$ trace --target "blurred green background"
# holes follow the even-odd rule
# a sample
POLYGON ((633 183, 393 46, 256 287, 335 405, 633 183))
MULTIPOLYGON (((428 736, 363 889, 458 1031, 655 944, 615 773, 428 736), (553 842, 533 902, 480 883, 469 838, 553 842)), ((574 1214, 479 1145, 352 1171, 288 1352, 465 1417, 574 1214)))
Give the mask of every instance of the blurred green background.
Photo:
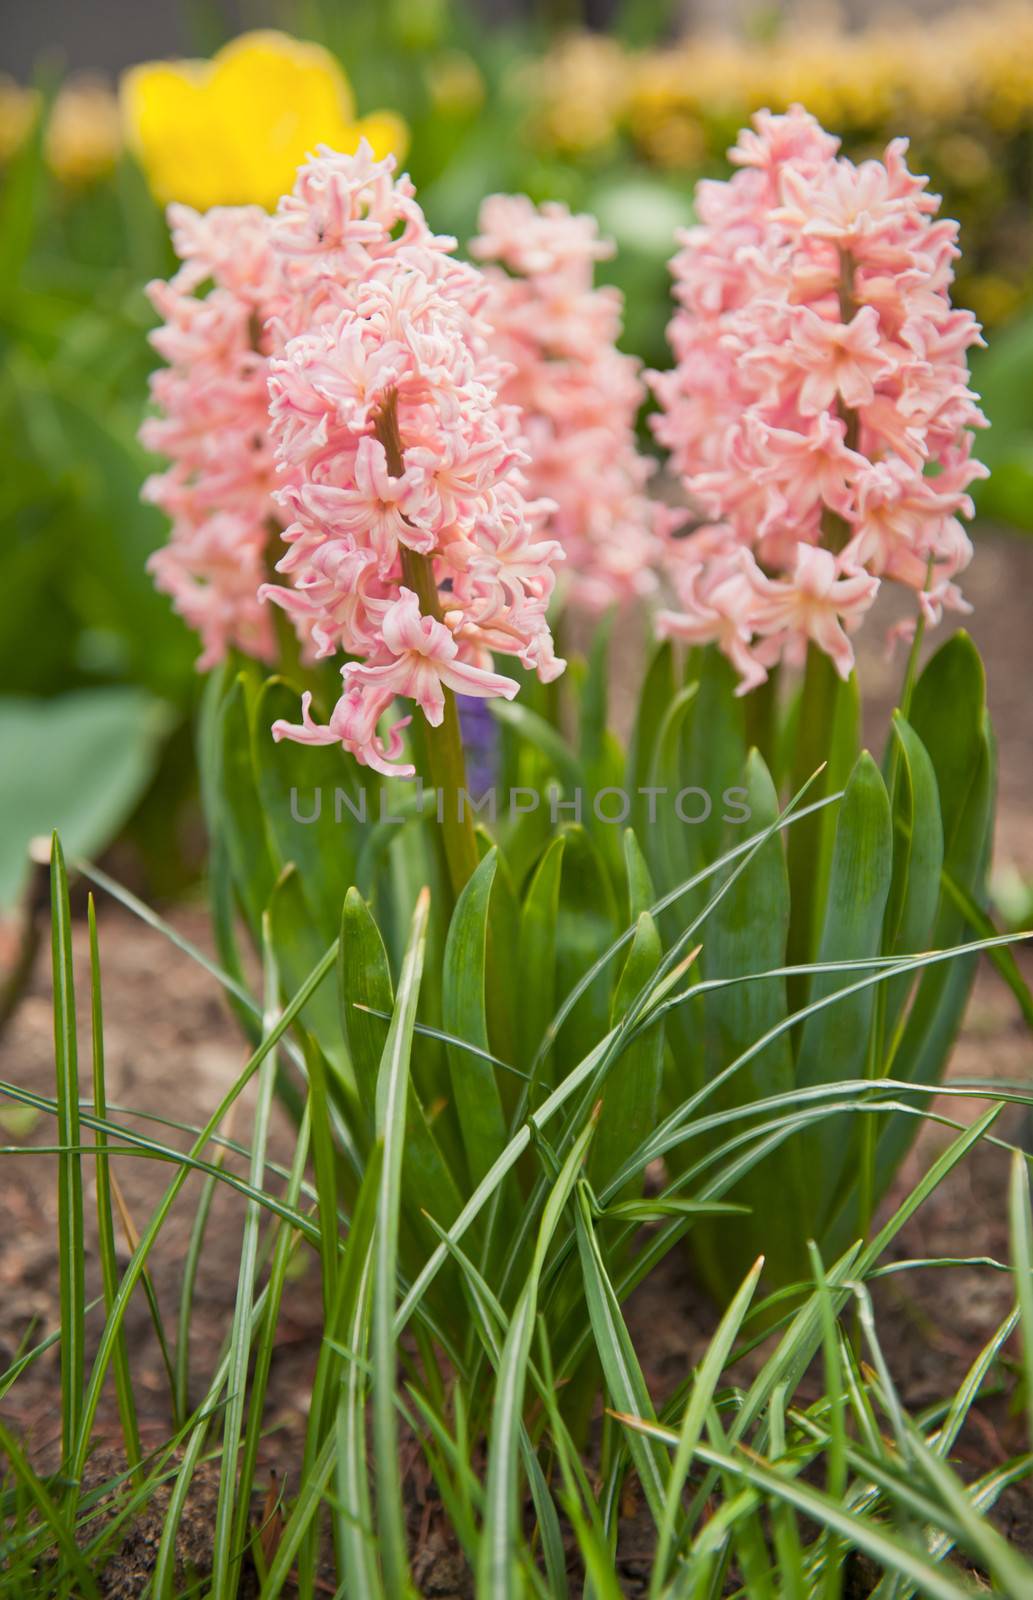
POLYGON ((100 851, 119 839, 120 866, 148 895, 172 895, 197 875, 203 854, 190 726, 199 691, 194 642, 145 572, 146 557, 165 537, 163 517, 138 497, 150 463, 136 442, 153 355, 145 338, 152 320, 142 286, 173 268, 163 217, 142 166, 127 150, 116 75, 136 60, 168 54, 208 57, 243 27, 275 25, 326 46, 345 68, 360 114, 391 107, 409 124, 408 165, 434 227, 468 239, 484 194, 514 189, 595 212, 618 252, 601 272, 626 293, 626 348, 662 365, 674 230, 691 220, 691 188, 701 174, 726 172, 723 151, 752 110, 802 99, 858 156, 878 151, 897 133, 913 137, 916 163, 945 195, 945 213, 961 218, 966 255, 957 294, 987 321, 990 346, 974 376, 995 427, 980 451, 995 470, 981 497, 981 514, 1027 529, 1033 522, 1033 6, 1009 4, 861 28, 772 5, 696 8, 727 25, 718 33, 685 30, 686 8, 651 0, 585 8, 576 2, 478 9, 444 0, 153 7, 107 4, 25 7, 6 31, 0 99, 0 916, 26 893, 25 842, 59 825, 69 854, 100 851))

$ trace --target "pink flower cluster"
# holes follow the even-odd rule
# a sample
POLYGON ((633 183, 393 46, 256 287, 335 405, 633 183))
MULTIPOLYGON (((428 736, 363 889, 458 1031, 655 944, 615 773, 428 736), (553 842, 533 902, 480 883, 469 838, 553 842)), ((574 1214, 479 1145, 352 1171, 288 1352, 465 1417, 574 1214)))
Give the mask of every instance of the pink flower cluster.
POLYGON ((654 429, 709 523, 668 545, 668 565, 678 604, 659 615, 661 632, 693 642, 716 641, 741 673, 741 692, 760 683, 780 657, 798 658, 809 639, 828 654, 845 678, 854 664, 849 634, 860 624, 884 577, 916 590, 925 617, 936 622, 944 608, 965 609, 954 579, 970 560, 971 546, 958 516, 973 514, 967 487, 986 470, 971 456, 972 428, 985 424, 968 384, 967 349, 981 339, 973 316, 949 303, 958 225, 935 217, 940 203, 905 166, 906 141, 893 141, 881 162, 850 163, 812 117, 796 106, 783 117, 761 111, 730 154, 739 171, 727 182, 702 181, 697 188, 697 225, 685 231, 673 267, 680 306, 668 330, 677 366, 650 379, 663 408, 654 429))
POLYGON ((202 639, 201 670, 216 664, 231 645, 267 661, 273 657, 274 639, 270 613, 259 601, 258 590, 266 575, 268 553, 283 526, 272 496, 276 465, 269 436, 267 382, 270 338, 265 326, 275 290, 275 263, 268 242, 268 216, 257 207, 218 208, 203 216, 179 204, 168 211, 174 245, 183 265, 172 280, 152 282, 147 292, 164 322, 150 337, 168 365, 151 375, 151 394, 160 413, 145 420, 140 436, 147 449, 170 458, 170 468, 147 479, 143 496, 159 506, 172 521, 170 540, 148 562, 158 587, 172 597, 175 607, 202 639), (208 280, 213 287, 200 299, 195 290, 208 280))
POLYGON ((617 351, 623 300, 614 287, 593 287, 594 263, 612 254, 612 246, 598 238, 595 219, 553 202, 536 208, 526 196, 494 195, 483 202, 471 254, 485 263, 491 290, 487 308, 495 352, 511 367, 501 394, 520 408, 530 461, 527 472, 534 493, 556 503, 549 527, 564 549, 568 563, 564 575, 572 601, 594 612, 635 595, 653 593, 662 547, 657 530, 657 508, 644 491, 654 464, 636 450, 634 421, 646 395, 635 359, 617 351))
POLYGON ((493 670, 491 652, 513 655, 546 681, 560 673, 546 617, 561 549, 539 535, 552 506, 525 494, 525 454, 515 409, 497 399, 502 373, 481 314, 488 290, 480 271, 453 258, 455 241, 431 234, 408 178, 393 179, 393 158, 377 163, 365 144, 354 157, 325 151, 303 168, 271 224, 272 245, 283 263, 284 307, 272 324, 280 350, 270 365, 270 429, 284 485, 275 496, 289 522, 283 536, 290 549, 277 565, 292 586, 265 585, 260 592, 283 606, 310 636, 319 657, 344 652, 354 658, 342 668, 344 691, 325 726, 314 724, 306 696, 301 725, 276 724, 274 735, 311 743, 341 742, 360 761, 384 772, 412 775, 413 767, 398 764, 402 720, 382 736, 377 726, 396 696, 414 700, 432 726, 442 721, 445 688, 482 698, 515 696, 519 684, 493 670))
POLYGON ((480 697, 515 696, 519 685, 493 668, 492 652, 514 656, 546 681, 560 673, 546 616, 562 548, 541 534, 555 507, 529 489, 519 413, 498 395, 508 371, 492 347, 484 310, 490 289, 480 270, 454 259, 455 240, 431 234, 407 177, 395 179, 393 157, 377 163, 365 142, 353 157, 324 150, 299 171, 295 187, 272 218, 256 208, 218 209, 202 217, 184 207, 171 208, 174 244, 184 265, 172 280, 149 289, 164 322, 152 339, 169 364, 151 380, 160 414, 144 423, 143 442, 172 459, 169 470, 150 479, 145 492, 172 518, 171 542, 151 559, 156 580, 203 639, 202 668, 218 660, 230 644, 263 658, 273 655, 270 599, 287 612, 310 659, 344 653, 343 691, 325 726, 314 722, 306 695, 300 725, 277 723, 273 735, 310 743, 341 743, 363 763, 404 776, 414 769, 399 761, 404 718, 382 734, 378 724, 396 697, 413 699, 433 726, 442 721, 445 688, 480 697), (286 583, 267 582, 281 539, 289 547, 275 564, 286 583))

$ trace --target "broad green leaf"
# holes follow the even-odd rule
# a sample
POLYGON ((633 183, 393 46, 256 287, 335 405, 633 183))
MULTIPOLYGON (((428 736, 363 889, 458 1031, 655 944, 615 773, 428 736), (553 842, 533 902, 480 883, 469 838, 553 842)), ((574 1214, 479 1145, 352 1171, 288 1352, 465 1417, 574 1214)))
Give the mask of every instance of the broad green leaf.
POLYGON ((688 665, 687 680, 697 682, 698 690, 683 727, 679 785, 695 792, 684 801, 684 813, 699 820, 681 824, 684 832, 694 841, 696 866, 716 858, 721 852, 726 829, 724 792, 740 784, 747 753, 743 700, 736 694, 737 676, 729 661, 714 645, 693 652, 688 665))
POLYGON ((990 349, 972 353, 973 386, 981 397, 981 404, 992 425, 981 437, 979 456, 991 469, 990 479, 973 487, 979 515, 1028 530, 1033 529, 1033 419, 1030 408, 1028 378, 1033 351, 1033 318, 1027 312, 1008 323, 1006 335, 992 340, 990 349))
POLYGON ((651 782, 656 747, 662 723, 676 691, 672 647, 669 641, 660 645, 649 664, 640 695, 628 747, 625 774, 625 785, 633 801, 632 824, 640 840, 645 836, 643 829, 648 813, 647 799, 638 792, 651 782))
POLYGON ((343 907, 337 969, 340 1016, 354 1073, 360 1112, 370 1138, 375 1133, 375 1088, 386 1028, 383 1018, 391 1015, 395 1002, 387 955, 377 924, 360 892, 353 887, 348 890, 343 907))
MULTIPOLYGON (((454 911, 445 946, 442 1014, 445 1031, 488 1052, 489 1048, 485 991, 489 910, 498 863, 497 851, 491 850, 463 889, 454 911)), ((448 1055, 454 1102, 460 1124, 468 1169, 474 1183, 483 1178, 506 1144, 507 1127, 495 1071, 487 1060, 449 1045, 448 1055)))
POLYGON ((241 672, 223 702, 220 714, 221 743, 220 754, 220 813, 237 896, 245 915, 253 940, 258 944, 262 915, 269 901, 277 876, 276 867, 269 850, 265 816, 256 785, 252 754, 248 686, 248 676, 241 672))
POLYGON ((969 634, 961 630, 944 643, 930 659, 914 686, 909 722, 930 756, 938 785, 946 859, 950 859, 955 836, 961 824, 980 758, 986 700, 984 667, 969 634))
MULTIPOLYGON (((519 949, 521 913, 506 857, 500 849, 488 909, 485 992, 487 1028, 493 1054, 511 1064, 516 1063, 519 1014, 523 1004, 523 991, 514 982, 514 951, 519 949)), ((508 1120, 516 1092, 517 1080, 512 1074, 505 1074, 499 1085, 508 1120)), ((489 835, 480 829, 477 836, 483 859, 495 848, 489 835)))
MULTIPOLYGON (((734 1197, 752 1209, 754 1221, 748 1230, 736 1225, 704 1225, 693 1232, 693 1247, 705 1264, 709 1283, 727 1299, 748 1269, 751 1257, 762 1249, 780 1281, 789 1270, 803 1230, 802 1188, 795 1143, 791 1141, 738 1185, 734 1197)), ((723 979, 784 966, 790 912, 788 883, 782 839, 773 833, 709 915, 703 929, 702 967, 705 978, 723 979)), ((707 1081, 713 1078, 778 1023, 787 1012, 786 980, 776 978, 713 991, 703 1001, 707 1081)), ((792 1089, 795 1080, 790 1041, 785 1033, 725 1084, 709 1102, 712 1111, 743 1105, 792 1089)), ((780 813, 774 786, 762 757, 754 750, 748 758, 742 780, 751 814, 750 832, 769 827, 780 813)))
MULTIPOLYGON (((804 683, 799 702, 790 784, 794 792, 824 763, 824 769, 809 793, 814 800, 845 788, 859 750, 860 707, 856 674, 844 683, 826 654, 812 644, 808 651, 804 683)), ((792 909, 788 947, 789 963, 799 965, 815 959, 822 933, 828 881, 837 834, 836 809, 830 806, 791 829, 787 845, 792 909)), ((804 985, 790 984, 790 1001, 796 1008, 804 985)))
MULTIPOLYGON (((824 963, 880 955, 882 928, 892 871, 892 831, 888 797, 880 771, 866 751, 858 759, 839 809, 818 960, 824 963)), ((865 1077, 868 1067, 874 991, 868 987, 810 1017, 803 1026, 795 1075, 800 1086, 865 1077)), ((845 1165, 852 1158, 842 1122, 833 1117, 824 1128, 801 1140, 801 1160, 808 1173, 807 1202, 816 1228, 822 1223, 845 1165)), ((812 982, 809 1001, 818 1000, 848 986, 850 974, 819 973, 812 982)))
MULTIPOLYGON (((603 1187, 656 1123, 664 1044, 664 1029, 662 1019, 637 1035, 624 1049, 607 1074, 588 1173, 595 1188, 603 1187)), ((635 935, 614 995, 611 1022, 619 1026, 639 992, 657 970, 663 951, 655 923, 645 910, 638 917, 635 935)), ((619 1199, 630 1199, 641 1190, 641 1180, 633 1180, 620 1192, 619 1199)))
MULTIPOLYGON (((936 767, 944 828, 944 870, 981 906, 985 901, 985 883, 991 845, 996 781, 996 757, 986 713, 976 697, 981 693, 981 673, 973 673, 968 659, 968 692, 960 697, 953 729, 931 691, 919 698, 917 685, 912 720, 936 767), (968 752, 968 769, 963 781, 958 753, 951 739, 968 752), (971 738, 973 722, 979 728, 975 739, 971 738)), ((969 955, 923 973, 899 1038, 892 1040, 884 1070, 917 1083, 933 1083, 941 1078, 968 999, 978 958, 969 955)), ((883 1192, 913 1136, 914 1128, 895 1118, 881 1134, 877 1153, 876 1196, 883 1192)), ((949 949, 965 939, 969 920, 954 898, 943 891, 931 937, 932 948, 949 949)), ((952 679, 967 662, 965 646, 947 661, 952 679)), ((927 673, 948 649, 947 645, 933 659, 927 673)))
POLYGON ((562 832, 549 845, 538 864, 526 893, 521 911, 517 953, 517 1027, 519 1044, 517 1062, 522 1067, 529 1066, 541 1042, 556 1005, 556 937, 562 864, 566 840, 562 832))
POLYGON ((629 915, 632 922, 636 923, 642 912, 650 909, 656 898, 655 890, 649 868, 633 829, 629 828, 624 833, 624 855, 629 915))
MULTIPOLYGON (((295 993, 326 947, 326 943, 315 927, 297 870, 292 864, 282 872, 269 897, 268 915, 284 997, 288 998, 295 993)), ((300 1025, 310 1037, 327 1062, 336 1099, 347 1109, 349 1124, 359 1131, 363 1128, 357 1101, 357 1083, 341 1028, 339 1009, 332 985, 324 984, 315 991, 299 1018, 300 1025)))
MULTIPOLYGON (((648 779, 641 787, 654 791, 641 799, 640 815, 636 830, 655 881, 663 892, 666 887, 686 881, 695 871, 694 853, 689 853, 685 825, 678 820, 671 802, 681 786, 681 747, 684 725, 698 692, 698 683, 692 682, 680 689, 667 703, 656 733, 648 779)), ((684 926, 690 914, 679 902, 661 922, 661 926, 677 930, 684 926)))
POLYGON ((0 793, 0 914, 15 907, 29 875, 29 842, 58 830, 69 858, 97 853, 111 843, 136 806, 155 771, 162 740, 169 727, 169 710, 145 692, 128 686, 72 691, 49 701, 0 695, 0 746, 3 752, 3 784, 0 793))
MULTIPOLYGON (((923 744, 900 711, 894 713, 891 737, 896 743, 897 777, 895 788, 893 878, 887 908, 883 945, 885 954, 912 954, 929 947, 940 891, 940 878, 943 862, 943 834, 935 770, 923 744)), ((883 1004, 883 1040, 890 1038, 911 987, 910 979, 887 984, 883 1004)))
MULTIPOLYGON (((559 913, 556 930, 556 983, 559 994, 567 995, 610 945, 617 929, 617 913, 610 879, 591 836, 579 824, 565 826, 561 835, 565 841, 561 875, 559 913)), ((585 1056, 608 1029, 612 980, 611 972, 604 969, 590 985, 574 1007, 560 1031, 554 1049, 553 1082, 569 1065, 585 1056)))

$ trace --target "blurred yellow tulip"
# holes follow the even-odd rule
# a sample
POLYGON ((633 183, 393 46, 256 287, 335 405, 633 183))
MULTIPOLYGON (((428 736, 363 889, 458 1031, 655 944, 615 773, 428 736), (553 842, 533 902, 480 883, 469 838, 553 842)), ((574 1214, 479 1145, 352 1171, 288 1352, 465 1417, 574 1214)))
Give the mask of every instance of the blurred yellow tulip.
POLYGON ((301 42, 271 29, 242 34, 208 61, 148 62, 129 69, 122 77, 121 101, 126 140, 144 170, 155 197, 163 203, 178 199, 203 211, 214 205, 254 203, 270 209, 292 187, 297 167, 319 143, 349 153, 365 135, 379 157, 391 152, 402 158, 408 147, 408 130, 403 118, 384 110, 358 120, 350 84, 338 61, 320 45, 301 42))

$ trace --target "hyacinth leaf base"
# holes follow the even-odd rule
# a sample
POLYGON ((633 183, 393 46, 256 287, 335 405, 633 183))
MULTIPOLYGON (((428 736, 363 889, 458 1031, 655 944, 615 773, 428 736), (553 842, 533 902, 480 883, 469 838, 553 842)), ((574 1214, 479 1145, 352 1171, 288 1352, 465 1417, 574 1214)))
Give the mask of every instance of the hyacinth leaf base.
MULTIPOLYGON (((456 901, 450 890, 431 791, 360 768, 343 753, 271 742, 266 729, 298 690, 249 663, 228 663, 209 683, 202 736, 215 924, 227 970, 243 970, 235 932, 241 917, 256 941, 265 916, 287 994, 339 939, 336 984, 323 983, 301 1013, 308 1070, 325 1075, 337 1106, 342 1194, 356 1195, 375 1140, 375 1083, 412 914, 425 884, 432 896, 410 1089, 410 1206, 401 1234, 402 1269, 414 1275, 521 1128, 573 1072, 600 1101, 589 1173, 597 1203, 630 1233, 636 1196, 661 1184, 707 1285, 724 1304, 760 1252, 773 1288, 807 1278, 806 1241, 815 1238, 827 1260, 864 1233, 917 1129, 925 1089, 941 1079, 974 974, 974 955, 925 964, 904 958, 958 947, 981 933, 994 797, 994 756, 980 658, 964 633, 940 646, 893 716, 879 760, 859 748, 857 690, 814 662, 795 694, 738 699, 732 669, 712 648, 681 661, 664 645, 649 666, 627 751, 608 727, 606 634, 590 664, 564 687, 584 732, 576 749, 563 736, 564 712, 553 686, 535 686, 499 716, 499 793, 514 785, 544 798, 534 809, 477 823, 480 864, 456 901), (603 820, 592 800, 607 786, 630 797, 627 825, 603 820), (820 709, 831 732, 819 771, 807 770, 813 718, 820 709)), ((515 1162, 474 1232, 481 1258, 516 1283, 530 1245, 517 1226, 538 1166, 515 1162)), ((444 1329, 463 1314, 446 1271, 432 1294, 444 1329)))

